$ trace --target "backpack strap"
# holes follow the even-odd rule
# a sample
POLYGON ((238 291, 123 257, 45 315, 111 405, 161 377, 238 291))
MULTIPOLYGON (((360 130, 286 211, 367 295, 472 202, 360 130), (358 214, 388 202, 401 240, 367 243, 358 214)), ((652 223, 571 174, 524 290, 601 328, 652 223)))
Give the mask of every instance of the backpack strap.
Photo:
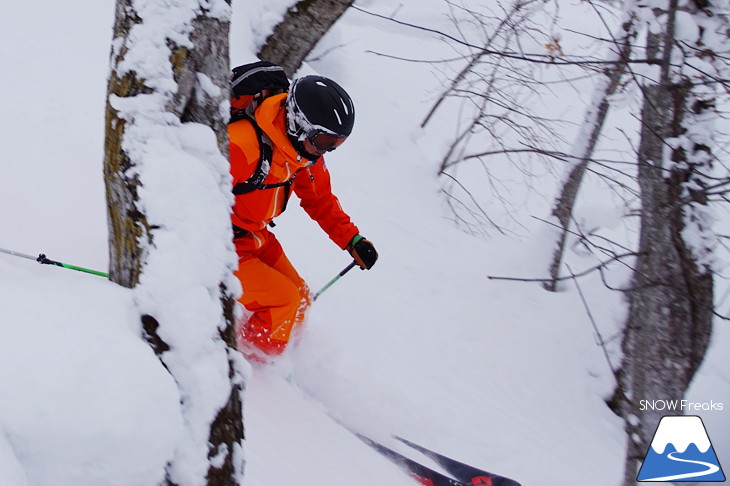
POLYGON ((273 143, 269 137, 264 133, 252 117, 244 116, 252 125, 255 131, 260 150, 260 154, 259 161, 256 168, 247 181, 238 183, 233 186, 233 195, 240 195, 245 194, 257 189, 268 188, 263 186, 271 186, 275 187, 279 185, 264 185, 263 183, 269 173, 273 156, 273 143))
POLYGON ((288 180, 282 182, 270 184, 263 184, 270 171, 273 154, 273 143, 269 137, 265 134, 252 117, 246 116, 246 118, 252 125, 255 131, 260 149, 260 155, 258 164, 252 175, 244 182, 237 183, 233 187, 233 195, 242 195, 260 189, 271 189, 279 187, 286 187, 286 193, 283 211, 286 207, 286 203, 293 183, 297 173, 296 171, 288 180))

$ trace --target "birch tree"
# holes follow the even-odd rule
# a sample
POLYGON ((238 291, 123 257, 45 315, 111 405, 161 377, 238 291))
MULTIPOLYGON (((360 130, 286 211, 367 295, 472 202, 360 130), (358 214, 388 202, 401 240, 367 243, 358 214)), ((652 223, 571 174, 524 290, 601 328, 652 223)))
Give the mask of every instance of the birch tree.
POLYGON ((242 423, 243 360, 235 348, 233 321, 235 294, 240 290, 232 272, 236 263, 229 218, 231 201, 226 126, 228 107, 228 43, 230 4, 228 0, 173 0, 162 2, 143 0, 117 0, 106 113, 105 173, 110 240, 110 278, 119 284, 133 289, 141 331, 179 388, 183 426, 175 452, 167 464, 161 485, 239 485, 243 479, 242 423))
POLYGON ((595 89, 592 103, 586 114, 581 132, 576 143, 577 148, 571 158, 573 162, 570 166, 552 211, 552 215, 557 221, 558 229, 552 258, 549 268, 549 280, 543 285, 547 290, 556 291, 560 274, 567 237, 571 227, 573 210, 581 185, 602 133, 610 107, 609 99, 618 89, 622 79, 626 74, 632 51, 632 45, 636 37, 636 27, 632 12, 628 12, 622 25, 623 34, 614 37, 616 41, 610 49, 611 53, 608 60, 611 64, 605 68, 605 76, 595 89))

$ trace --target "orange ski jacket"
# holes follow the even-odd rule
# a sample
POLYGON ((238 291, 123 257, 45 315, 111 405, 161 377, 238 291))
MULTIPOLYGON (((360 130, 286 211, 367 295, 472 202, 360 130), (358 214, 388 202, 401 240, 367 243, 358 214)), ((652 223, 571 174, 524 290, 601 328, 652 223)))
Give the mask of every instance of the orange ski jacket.
MULTIPOLYGON (((259 128, 273 141, 273 153, 269 173, 264 181, 264 185, 273 185, 293 180, 290 185, 257 189, 244 194, 236 195, 232 213, 232 222, 234 226, 249 232, 262 231, 276 217, 282 213, 293 191, 300 199, 300 205, 340 248, 344 249, 359 231, 342 208, 337 197, 332 193, 330 176, 322 157, 313 162, 299 156, 289 140, 286 131, 286 117, 285 101, 287 93, 267 98, 254 113, 259 128)), ((256 169, 261 153, 255 129, 249 120, 243 119, 228 125, 230 145, 230 160, 233 185, 247 181, 256 169)))

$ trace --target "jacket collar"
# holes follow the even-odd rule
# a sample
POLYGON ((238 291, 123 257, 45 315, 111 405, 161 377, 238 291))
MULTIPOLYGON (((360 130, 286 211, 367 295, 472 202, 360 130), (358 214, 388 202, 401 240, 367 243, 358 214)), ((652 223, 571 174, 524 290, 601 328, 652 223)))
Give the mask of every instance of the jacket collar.
POLYGON ((303 167, 309 165, 310 161, 300 156, 291 143, 287 134, 286 127, 286 113, 285 102, 287 94, 283 93, 265 99, 257 109, 255 113, 255 119, 259 126, 273 142, 274 146, 283 152, 290 163, 303 167))

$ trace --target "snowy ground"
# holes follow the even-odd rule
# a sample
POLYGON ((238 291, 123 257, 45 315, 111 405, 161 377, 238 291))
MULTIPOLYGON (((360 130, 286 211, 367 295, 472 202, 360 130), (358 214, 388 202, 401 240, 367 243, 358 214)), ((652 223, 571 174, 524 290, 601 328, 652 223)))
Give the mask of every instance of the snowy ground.
MULTIPOLYGON (((570 283, 553 295, 536 284, 491 280, 487 276, 537 277, 544 274, 547 252, 545 226, 531 216, 546 217, 556 178, 546 174, 536 194, 521 194, 518 235, 469 236, 453 225, 436 177, 438 160, 454 130, 445 114, 426 131, 416 128, 440 91, 440 74, 429 64, 398 61, 375 53, 423 59, 449 57, 451 49, 439 38, 351 10, 318 48, 321 58, 306 67, 341 81, 357 103, 357 125, 351 140, 327 159, 336 193, 365 236, 374 241, 381 258, 371 272, 352 271, 318 300, 296 345, 275 367, 253 370, 246 393, 247 485, 414 484, 411 480, 336 424, 330 414, 384 441, 393 432, 527 485, 567 484, 618 485, 622 474, 624 439, 621 423, 602 403, 614 387, 612 376, 576 287, 570 283)), ((0 254, 0 484, 10 486, 155 485, 182 427, 175 385, 138 334, 130 292, 96 277, 0 254)), ((107 266, 106 221, 101 162, 103 154, 103 108, 114 1, 36 5, 32 2, 12 2, 0 19, 1 109, 0 247, 102 270, 107 266), (76 20, 83 8, 83 26, 76 20)), ((350 261, 293 202, 275 229, 288 255, 313 288, 318 289, 350 261)), ((710 353, 688 396, 691 401, 724 403, 724 410, 700 412, 722 464, 730 465, 730 368, 726 351, 730 341, 728 324, 719 321, 710 353)), ((234 2, 232 64, 247 62, 264 28, 288 2, 234 2), (266 9, 265 20, 252 33, 249 19, 266 9)), ((621 295, 605 289, 597 275, 579 280, 590 311, 605 338, 613 337, 626 312, 621 295)), ((396 9, 383 0, 357 2, 363 8, 440 28, 449 27, 438 0, 407 0, 396 9)), ((611 231, 624 232, 609 201, 583 201, 582 215, 611 231)), ((590 256, 575 250, 568 259, 575 272, 596 264, 590 256)), ((628 274, 617 268, 608 274, 614 283, 624 283, 628 274)))

